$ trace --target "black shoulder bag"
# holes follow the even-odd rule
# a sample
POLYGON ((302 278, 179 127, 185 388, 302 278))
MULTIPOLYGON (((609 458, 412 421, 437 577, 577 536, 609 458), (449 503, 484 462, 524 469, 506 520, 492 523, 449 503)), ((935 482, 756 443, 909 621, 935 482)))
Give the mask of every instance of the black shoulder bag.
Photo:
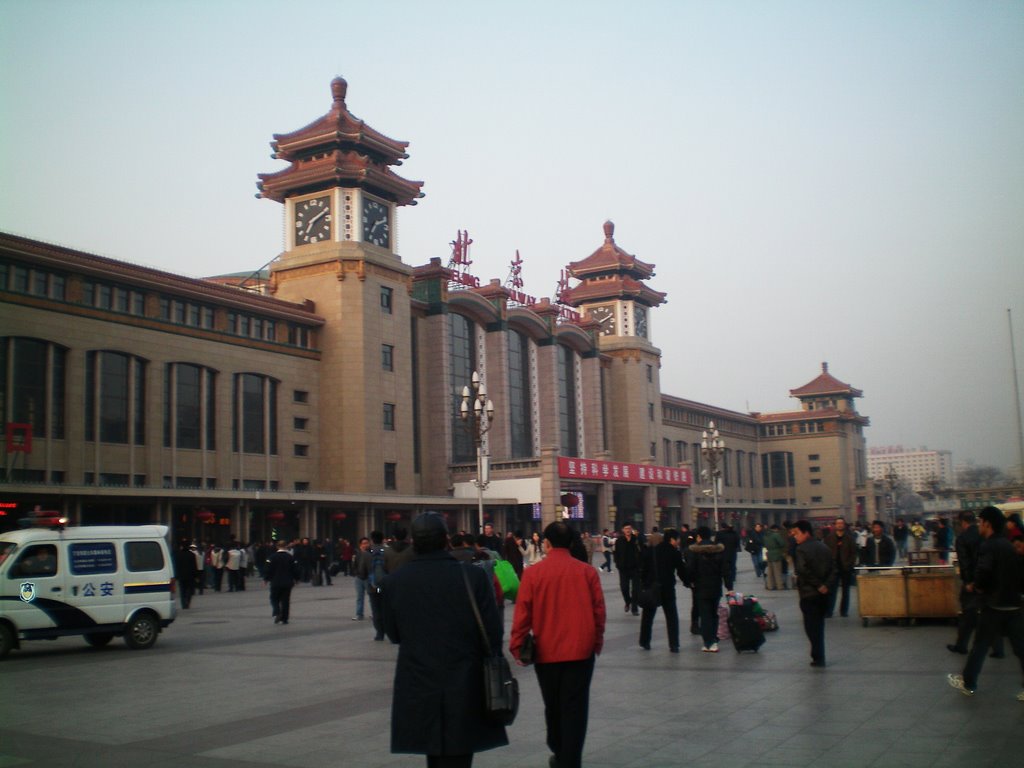
POLYGON ((476 621, 479 628, 485 652, 483 663, 484 687, 485 694, 484 707, 485 716, 492 724, 502 726, 511 725, 516 718, 519 706, 519 689, 518 682, 513 676, 510 666, 499 648, 496 656, 493 652, 464 566, 461 566, 463 578, 476 621))

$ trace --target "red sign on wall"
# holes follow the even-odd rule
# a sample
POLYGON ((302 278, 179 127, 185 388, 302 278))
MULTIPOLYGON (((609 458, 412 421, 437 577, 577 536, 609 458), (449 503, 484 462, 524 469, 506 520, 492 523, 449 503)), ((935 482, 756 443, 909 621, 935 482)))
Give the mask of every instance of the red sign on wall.
POLYGON ((32 449, 32 425, 28 423, 20 423, 8 422, 5 426, 5 448, 8 453, 21 452, 31 455, 32 449))
POLYGON ((636 483, 646 483, 689 487, 692 483, 691 469, 687 468, 658 466, 642 464, 564 457, 559 457, 559 477, 595 481, 606 481, 636 483))

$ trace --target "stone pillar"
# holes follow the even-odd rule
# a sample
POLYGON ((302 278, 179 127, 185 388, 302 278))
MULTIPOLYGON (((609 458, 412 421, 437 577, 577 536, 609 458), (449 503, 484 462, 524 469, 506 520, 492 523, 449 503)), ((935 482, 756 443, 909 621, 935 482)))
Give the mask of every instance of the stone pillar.
POLYGON ((558 447, 550 445, 541 449, 541 501, 542 505, 541 524, 542 529, 551 523, 562 519, 556 508, 560 503, 560 495, 561 483, 558 474, 558 447))

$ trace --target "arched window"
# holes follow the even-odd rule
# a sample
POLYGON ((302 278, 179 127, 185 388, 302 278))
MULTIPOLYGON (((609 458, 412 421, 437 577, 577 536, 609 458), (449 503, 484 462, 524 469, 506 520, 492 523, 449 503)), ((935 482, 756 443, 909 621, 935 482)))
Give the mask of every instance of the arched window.
POLYGON ((277 429, 277 404, 278 382, 268 376, 252 373, 234 374, 233 406, 232 451, 248 453, 268 453, 275 456, 278 452, 277 429))
POLYGON ((89 351, 86 357, 86 392, 85 439, 91 441, 141 445, 145 443, 145 361, 132 355, 109 351, 89 351))
POLYGON ((525 335, 511 329, 508 334, 509 404, 511 451, 511 457, 527 457, 533 455, 532 418, 532 403, 531 399, 529 341, 525 335))
POLYGON ((475 369, 475 352, 474 325, 467 317, 453 313, 449 315, 450 331, 450 361, 452 396, 452 443, 451 450, 453 462, 465 462, 475 459, 475 447, 473 438, 467 430, 460 416, 460 410, 463 388, 471 383, 472 374, 475 369))
POLYGON ((62 439, 65 435, 66 349, 45 340, 16 337, 0 337, 0 404, 3 408, 0 418, 3 422, 31 424, 33 437, 62 439))
POLYGON ((168 363, 165 369, 164 394, 164 446, 191 449, 212 449, 216 448, 215 439, 216 409, 215 400, 215 371, 204 367, 185 363, 168 363))
POLYGON ((563 345, 558 345, 558 401, 560 440, 560 451, 562 455, 574 457, 578 455, 576 396, 576 361, 574 351, 563 345))

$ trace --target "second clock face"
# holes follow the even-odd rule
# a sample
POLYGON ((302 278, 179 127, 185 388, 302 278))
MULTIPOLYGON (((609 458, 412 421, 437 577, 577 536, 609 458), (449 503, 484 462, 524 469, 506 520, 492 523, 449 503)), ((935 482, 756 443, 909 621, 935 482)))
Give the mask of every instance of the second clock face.
POLYGON ((390 248, 390 223, 389 218, 390 210, 389 206, 374 199, 364 198, 362 219, 363 223, 363 241, 385 248, 390 248))
POLYGON ((331 215, 330 200, 328 196, 305 200, 295 204, 295 245, 311 244, 330 239, 331 231, 331 215))
POLYGON ((613 335, 615 331, 615 318, 612 306, 597 306, 590 309, 590 318, 600 324, 599 335, 606 336, 613 335))
POLYGON ((634 323, 637 337, 638 336, 646 338, 648 334, 648 321, 646 308, 638 306, 634 307, 634 323))

